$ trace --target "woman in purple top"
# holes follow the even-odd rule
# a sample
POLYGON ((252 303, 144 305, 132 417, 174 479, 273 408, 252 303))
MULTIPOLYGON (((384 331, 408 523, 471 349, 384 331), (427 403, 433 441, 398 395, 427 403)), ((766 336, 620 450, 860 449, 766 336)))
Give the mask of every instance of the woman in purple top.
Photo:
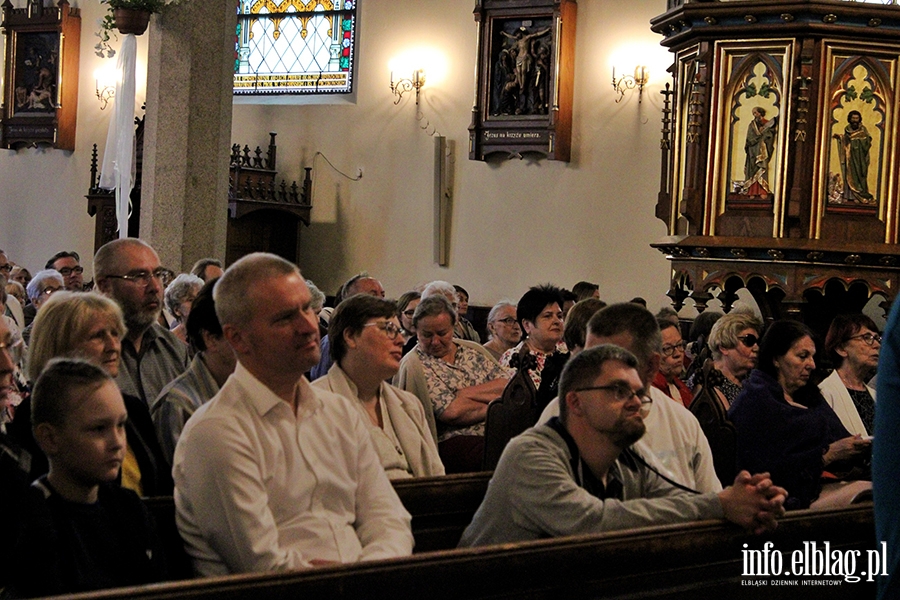
POLYGON ((816 366, 814 359, 816 348, 812 331, 800 322, 784 320, 773 323, 762 339, 757 368, 753 370, 741 393, 727 413, 737 430, 737 468, 758 472, 769 472, 774 483, 787 489, 789 496, 784 508, 793 509, 806 508, 819 497, 822 487, 821 481, 823 470, 836 471, 842 462, 858 458, 869 449, 870 441, 849 434, 811 379, 816 366))

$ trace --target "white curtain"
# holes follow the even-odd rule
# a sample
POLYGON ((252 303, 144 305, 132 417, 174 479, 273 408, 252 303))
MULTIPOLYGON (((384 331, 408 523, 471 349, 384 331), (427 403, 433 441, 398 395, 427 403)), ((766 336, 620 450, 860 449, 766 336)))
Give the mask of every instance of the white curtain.
POLYGON ((135 133, 134 119, 135 105, 136 38, 134 34, 128 34, 124 36, 118 59, 117 67, 118 75, 114 104, 116 113, 110 123, 103 161, 101 166, 100 187, 106 189, 116 189, 116 204, 119 238, 128 237, 128 218, 131 212, 130 196, 134 183, 134 155, 135 133))

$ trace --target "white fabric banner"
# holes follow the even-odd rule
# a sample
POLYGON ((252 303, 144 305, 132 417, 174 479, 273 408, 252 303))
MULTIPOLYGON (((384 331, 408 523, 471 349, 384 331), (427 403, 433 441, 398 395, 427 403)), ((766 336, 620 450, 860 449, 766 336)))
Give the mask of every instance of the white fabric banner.
POLYGON ((101 171, 99 186, 104 189, 116 189, 116 204, 119 238, 125 238, 128 234, 128 218, 131 211, 130 196, 134 183, 134 159, 135 127, 134 123, 136 64, 136 38, 134 34, 123 35, 123 40, 118 59, 117 68, 119 75, 116 85, 114 117, 110 123, 101 171))

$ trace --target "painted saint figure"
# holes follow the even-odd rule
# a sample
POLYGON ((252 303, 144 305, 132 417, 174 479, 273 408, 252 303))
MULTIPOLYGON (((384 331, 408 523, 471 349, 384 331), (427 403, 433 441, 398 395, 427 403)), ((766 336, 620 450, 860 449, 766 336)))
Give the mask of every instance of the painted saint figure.
POLYGON ((853 110, 848 113, 848 122, 843 135, 834 134, 838 144, 841 169, 844 182, 842 197, 843 202, 854 202, 866 204, 874 204, 874 199, 868 190, 868 174, 872 137, 862 123, 862 116, 859 111, 853 110))
POLYGON ((739 193, 753 197, 767 198, 770 193, 770 188, 768 178, 768 165, 774 150, 777 117, 770 120, 765 119, 766 111, 763 107, 753 107, 752 112, 754 118, 748 128, 745 144, 746 159, 745 164, 745 179, 739 193))

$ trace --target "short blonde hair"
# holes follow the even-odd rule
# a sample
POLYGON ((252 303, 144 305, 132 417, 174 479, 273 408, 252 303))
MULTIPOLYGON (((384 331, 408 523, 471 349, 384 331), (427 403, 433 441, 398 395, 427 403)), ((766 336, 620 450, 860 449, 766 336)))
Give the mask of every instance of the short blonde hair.
POLYGON ((29 380, 35 381, 50 360, 57 357, 71 356, 77 344, 84 340, 92 324, 96 322, 99 315, 108 317, 116 323, 120 339, 126 334, 126 328, 121 309, 113 300, 94 292, 82 293, 61 291, 52 295, 41 308, 34 320, 28 353, 27 372, 29 380))
POLYGON ((250 294, 254 286, 266 279, 296 274, 301 277, 299 267, 274 254, 257 252, 247 255, 232 264, 216 282, 213 293, 216 313, 221 325, 244 325, 252 319, 255 308, 254 303, 259 301, 250 294))
POLYGON ((750 309, 736 309, 716 321, 711 330, 707 341, 713 360, 720 360, 723 356, 721 350, 735 348, 739 342, 738 336, 746 329, 755 329, 758 338, 764 324, 750 309))

